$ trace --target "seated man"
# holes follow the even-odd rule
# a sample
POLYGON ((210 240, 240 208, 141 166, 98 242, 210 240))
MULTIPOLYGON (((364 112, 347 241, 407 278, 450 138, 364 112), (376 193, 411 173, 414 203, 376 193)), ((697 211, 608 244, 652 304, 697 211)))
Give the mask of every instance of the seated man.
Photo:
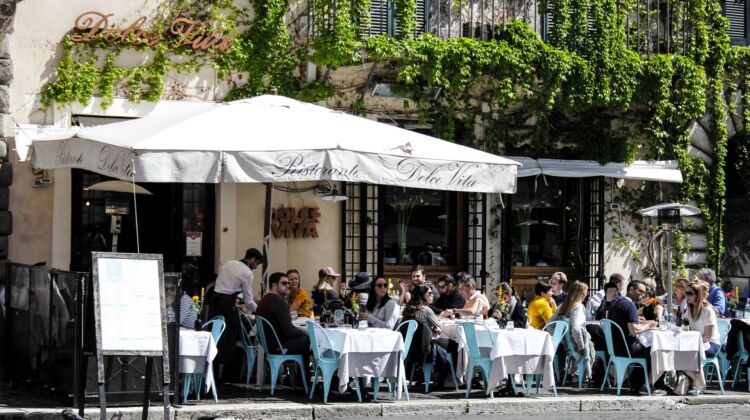
POLYGON ((442 311, 448 309, 458 309, 463 308, 466 300, 455 286, 455 279, 449 274, 445 274, 439 278, 437 285, 440 295, 440 296, 435 303, 435 307, 442 311))
MULTIPOLYGON (((647 291, 646 285, 639 281, 634 281, 627 285, 627 293, 625 297, 616 296, 614 301, 610 303, 605 317, 618 325, 625 335, 625 343, 623 343, 621 335, 614 331, 612 335, 615 353, 619 356, 627 356, 626 345, 630 352, 630 356, 634 358, 645 358, 650 368, 650 347, 645 347, 636 339, 637 335, 657 325, 651 321, 640 321, 636 304, 647 291)), ((647 380, 642 369, 632 369, 629 380, 632 393, 638 393, 647 380)))
MULTIPOLYGON (((301 354, 306 361, 310 353, 310 340, 305 329, 292 324, 290 312, 286 303, 286 298, 289 293, 289 281, 285 274, 280 272, 272 273, 269 279, 270 290, 262 299, 255 313, 269 321, 276 331, 283 347, 287 350, 286 354, 301 354)), ((269 337, 270 331, 266 331, 267 343, 272 347, 268 349, 273 353, 280 353, 280 349, 276 348, 276 341, 271 337, 269 337)))

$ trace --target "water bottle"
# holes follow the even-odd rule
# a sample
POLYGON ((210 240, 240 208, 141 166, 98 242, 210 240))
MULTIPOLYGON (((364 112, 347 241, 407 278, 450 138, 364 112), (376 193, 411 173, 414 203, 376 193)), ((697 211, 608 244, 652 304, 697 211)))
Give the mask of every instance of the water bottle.
POLYGON ((677 327, 681 327, 682 325, 682 311, 680 307, 678 307, 677 310, 675 320, 675 324, 677 327))
POLYGON ((748 298, 747 300, 746 298, 746 303, 744 307, 744 313, 742 318, 740 319, 746 319, 750 318, 750 298, 748 298))

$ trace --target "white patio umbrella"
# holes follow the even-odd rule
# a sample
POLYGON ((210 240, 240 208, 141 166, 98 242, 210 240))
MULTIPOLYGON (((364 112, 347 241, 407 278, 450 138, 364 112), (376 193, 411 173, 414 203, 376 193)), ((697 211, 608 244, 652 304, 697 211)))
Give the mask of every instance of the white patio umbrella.
POLYGON ((265 233, 266 242, 269 231, 271 183, 299 181, 344 181, 454 191, 500 193, 515 193, 518 162, 475 149, 341 112, 275 95, 264 95, 253 98, 226 103, 209 104, 175 112, 155 112, 143 118, 81 129, 72 134, 69 130, 34 140, 31 145, 31 165, 39 169, 78 168, 133 182, 216 183, 220 182, 267 183, 265 233))

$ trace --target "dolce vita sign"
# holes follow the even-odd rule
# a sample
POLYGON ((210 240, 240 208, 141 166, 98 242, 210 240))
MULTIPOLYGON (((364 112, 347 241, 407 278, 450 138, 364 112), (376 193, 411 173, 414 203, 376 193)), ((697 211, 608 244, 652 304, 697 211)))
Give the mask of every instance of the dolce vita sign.
MULTIPOLYGON (((136 19, 125 28, 116 28, 110 21, 114 14, 106 14, 95 11, 88 11, 77 17, 74 24, 74 34, 70 36, 72 41, 78 43, 87 43, 99 40, 109 43, 120 42, 136 46, 154 46, 163 40, 159 33, 143 29, 147 19, 144 15, 136 19)), ((217 32, 213 21, 203 21, 181 17, 173 20, 169 25, 168 33, 182 38, 177 47, 188 46, 195 50, 206 50, 213 47, 220 51, 227 49, 232 44, 232 39, 217 32)))

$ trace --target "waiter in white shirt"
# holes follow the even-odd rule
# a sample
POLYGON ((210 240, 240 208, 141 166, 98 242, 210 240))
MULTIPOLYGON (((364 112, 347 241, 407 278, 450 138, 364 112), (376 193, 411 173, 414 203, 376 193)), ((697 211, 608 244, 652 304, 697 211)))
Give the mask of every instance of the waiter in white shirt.
POLYGON ((226 328, 224 333, 217 344, 218 350, 217 365, 224 364, 224 369, 217 370, 224 373, 224 377, 219 379, 219 382, 232 382, 239 379, 240 365, 242 355, 240 350, 236 345, 240 332, 239 320, 236 310, 236 299, 239 293, 243 294, 244 303, 240 309, 247 313, 256 311, 257 305, 253 298, 253 283, 254 277, 252 271, 263 262, 263 256, 257 248, 251 248, 246 251, 244 259, 228 261, 221 266, 214 288, 214 292, 210 306, 209 319, 219 315, 224 317, 226 328))

